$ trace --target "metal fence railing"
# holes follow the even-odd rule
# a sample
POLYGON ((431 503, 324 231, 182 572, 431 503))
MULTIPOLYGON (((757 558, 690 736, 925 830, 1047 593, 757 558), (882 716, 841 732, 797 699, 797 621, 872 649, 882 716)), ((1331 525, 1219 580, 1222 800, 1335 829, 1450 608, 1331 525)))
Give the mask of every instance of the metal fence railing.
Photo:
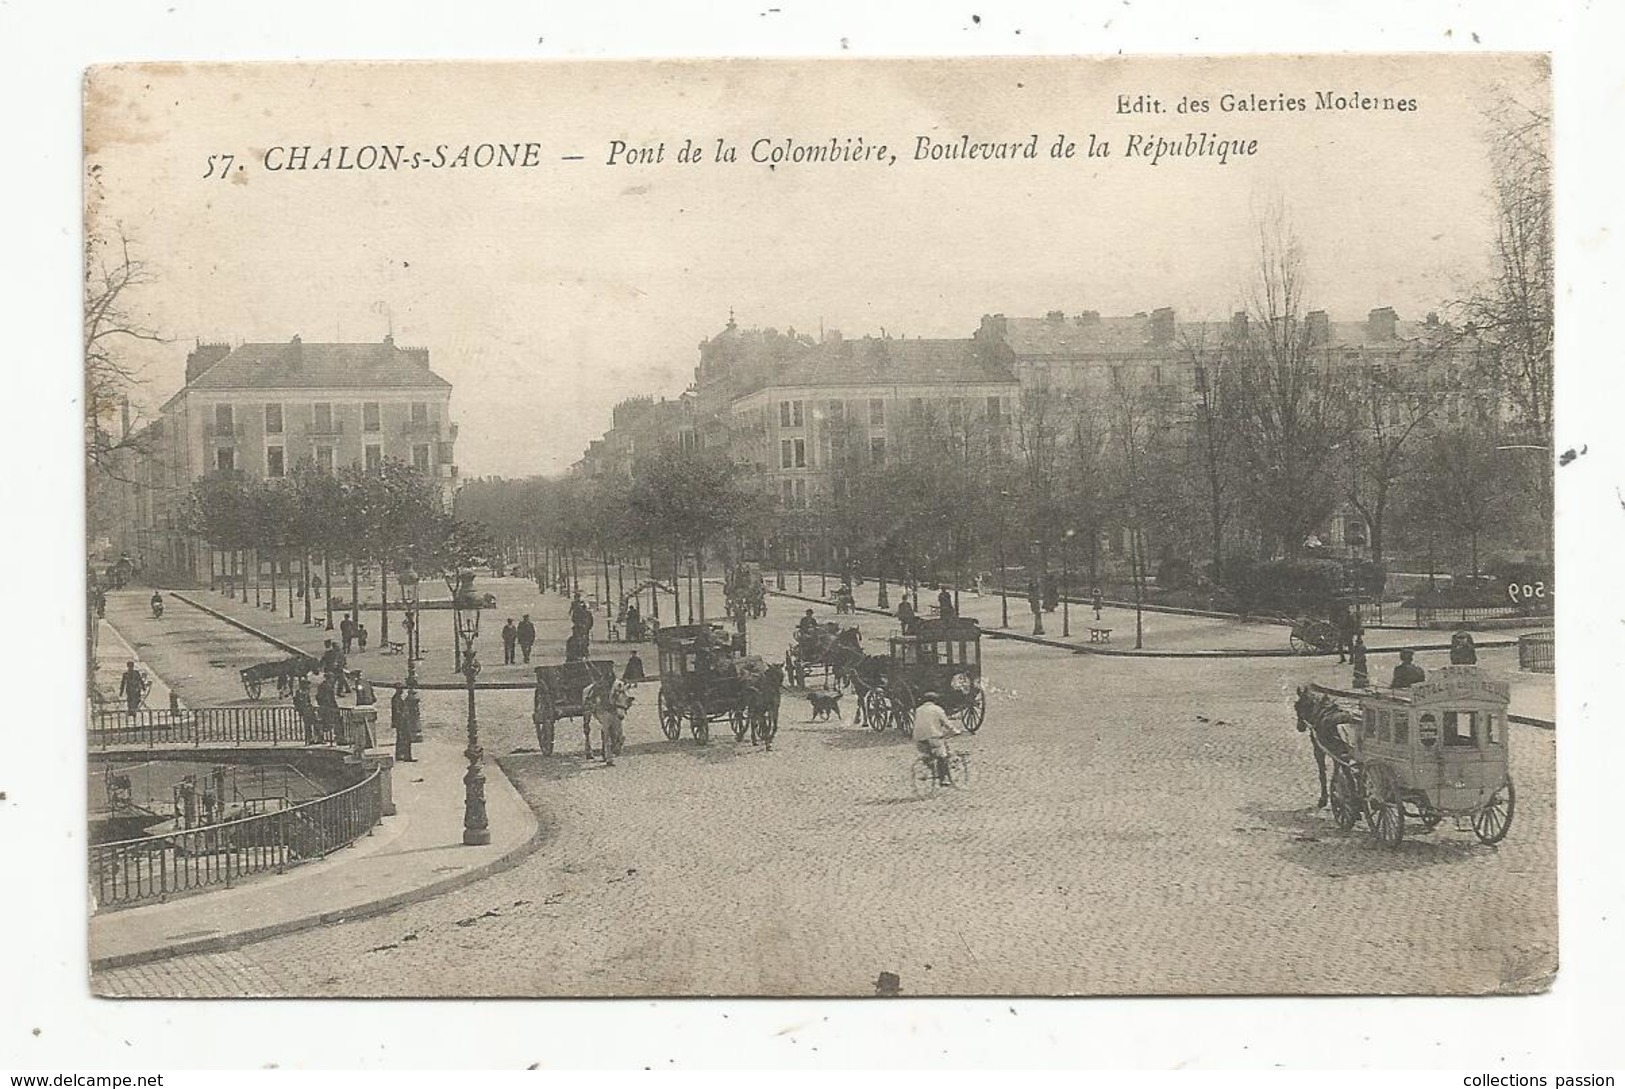
POLYGON ((1540 616, 1550 616, 1550 612, 1540 613, 1508 606, 1491 606, 1487 607, 1417 607, 1413 609, 1416 627, 1425 627, 1442 623, 1471 623, 1494 620, 1533 620, 1538 623, 1540 616))
POLYGON ((1541 632, 1520 636, 1518 645, 1519 661, 1519 668, 1523 671, 1549 673, 1555 672, 1555 641, 1553 632, 1541 632))
POLYGON ((257 745, 304 745, 307 733, 297 710, 291 704, 247 707, 219 707, 175 710, 165 709, 144 709, 133 712, 105 709, 91 712, 89 744, 92 749, 132 745, 154 746, 257 745))
POLYGON ((226 822, 155 834, 135 839, 93 845, 88 852, 91 893, 98 908, 129 905, 217 885, 228 887, 247 875, 283 871, 299 863, 324 856, 369 833, 382 817, 381 772, 376 770, 358 784, 312 801, 226 822))

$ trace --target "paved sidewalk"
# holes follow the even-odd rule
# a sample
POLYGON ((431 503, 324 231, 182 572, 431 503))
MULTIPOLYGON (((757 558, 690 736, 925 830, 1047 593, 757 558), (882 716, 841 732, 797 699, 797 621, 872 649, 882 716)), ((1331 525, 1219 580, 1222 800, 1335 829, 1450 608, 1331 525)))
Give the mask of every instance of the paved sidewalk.
MULTIPOLYGON (((160 903, 97 914, 90 923, 92 965, 99 969, 201 951, 233 948, 268 937, 340 919, 364 917, 437 895, 515 865, 540 845, 541 834, 535 813, 493 759, 501 752, 486 739, 486 801, 493 843, 477 847, 462 846, 465 707, 459 695, 430 693, 422 700, 425 741, 416 747, 417 761, 393 766, 392 789, 396 812, 356 844, 282 874, 251 877, 231 889, 214 889, 160 903)), ((244 704, 236 671, 248 661, 278 656, 275 648, 172 597, 162 631, 141 637, 152 667, 166 669, 175 688, 191 706, 220 704, 234 692, 244 704)), ((321 645, 325 632, 248 608, 243 620, 287 629, 267 633, 298 646, 321 645)), ((107 616, 123 626, 140 620, 131 603, 111 594, 107 616)))
POLYGON ((107 698, 106 709, 121 709, 126 706, 125 701, 117 695, 120 678, 128 662, 132 660, 147 674, 150 684, 144 705, 153 709, 167 709, 171 702, 171 688, 165 682, 107 619, 99 619, 98 624, 95 682, 107 698))

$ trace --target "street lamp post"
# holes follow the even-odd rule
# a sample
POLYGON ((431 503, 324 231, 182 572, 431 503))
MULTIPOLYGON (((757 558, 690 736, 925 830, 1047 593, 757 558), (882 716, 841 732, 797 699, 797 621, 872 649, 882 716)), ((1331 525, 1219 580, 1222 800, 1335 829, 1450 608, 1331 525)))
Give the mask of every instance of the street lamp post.
POLYGON ((458 636, 462 643, 461 670, 466 682, 467 702, 467 747, 464 754, 469 763, 463 779, 465 787, 465 807, 463 841, 464 845, 488 845, 491 841, 485 795, 485 778, 483 772, 483 750, 480 745, 476 709, 475 680, 481 669, 475 647, 480 625, 480 608, 457 611, 458 636))
MULTIPOLYGON (((1043 584, 1047 572, 1039 570, 1037 574, 1029 580, 1037 596, 1036 606, 1033 611, 1034 619, 1033 635, 1037 636, 1045 634, 1042 621, 1045 588, 1043 584)), ((1030 555, 1034 560, 1040 556, 1041 541, 1035 540, 1030 543, 1030 555)))
POLYGON ((398 576, 405 613, 407 669, 406 680, 408 687, 416 687, 415 664, 417 658, 418 600, 420 578, 409 562, 398 576))
POLYGON ((1000 514, 998 544, 998 559, 1000 570, 1001 628, 1009 628, 1007 581, 1007 567, 1005 555, 1005 507, 1009 499, 1008 491, 1000 490, 1000 514))
POLYGON ((1063 638, 1070 638, 1069 607, 1069 600, 1067 594, 1070 576, 1069 557, 1071 543, 1076 531, 1070 528, 1065 531, 1062 541, 1062 563, 1063 571, 1060 592, 1063 616, 1063 638))

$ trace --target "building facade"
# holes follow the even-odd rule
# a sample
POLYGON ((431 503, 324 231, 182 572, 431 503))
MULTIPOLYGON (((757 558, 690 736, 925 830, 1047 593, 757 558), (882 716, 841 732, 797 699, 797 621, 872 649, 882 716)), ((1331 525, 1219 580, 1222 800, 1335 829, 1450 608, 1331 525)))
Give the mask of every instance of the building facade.
POLYGON ((147 427, 129 452, 119 509, 132 531, 132 559, 143 566, 205 580, 208 575, 206 550, 186 529, 186 507, 192 483, 218 470, 270 481, 288 476, 303 462, 331 472, 342 466, 379 467, 388 458, 411 464, 439 483, 448 503, 458 480, 454 449, 458 426, 450 420, 450 384, 431 370, 427 349, 397 347, 389 336, 380 343, 305 343, 297 335, 285 343, 200 344, 188 355, 185 385, 163 405, 159 419, 147 427))

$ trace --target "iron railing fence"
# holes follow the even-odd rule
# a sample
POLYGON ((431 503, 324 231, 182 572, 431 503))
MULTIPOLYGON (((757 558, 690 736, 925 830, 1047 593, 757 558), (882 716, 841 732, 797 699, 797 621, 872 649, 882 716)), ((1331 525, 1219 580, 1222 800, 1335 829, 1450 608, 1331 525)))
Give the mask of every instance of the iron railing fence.
POLYGON ((1539 632, 1520 636, 1518 646, 1520 671, 1551 673, 1555 672, 1555 640, 1553 632, 1539 632))
POLYGON ((330 854, 369 833, 381 820, 383 800, 380 771, 376 770, 361 782, 320 799, 235 820, 92 846, 88 852, 91 893, 98 908, 132 905, 214 886, 231 887, 236 881, 254 874, 285 871, 289 867, 330 854))
POLYGON ((1550 610, 1537 612, 1512 606, 1492 606, 1488 607, 1413 607, 1415 627, 1425 627, 1442 623, 1470 623, 1492 620, 1538 620, 1541 616, 1550 617, 1550 610))
POLYGON ((305 745, 306 730, 297 710, 291 705, 182 709, 142 709, 132 713, 125 710, 101 709, 92 712, 88 743, 92 749, 137 745, 153 747, 223 745, 305 745))

